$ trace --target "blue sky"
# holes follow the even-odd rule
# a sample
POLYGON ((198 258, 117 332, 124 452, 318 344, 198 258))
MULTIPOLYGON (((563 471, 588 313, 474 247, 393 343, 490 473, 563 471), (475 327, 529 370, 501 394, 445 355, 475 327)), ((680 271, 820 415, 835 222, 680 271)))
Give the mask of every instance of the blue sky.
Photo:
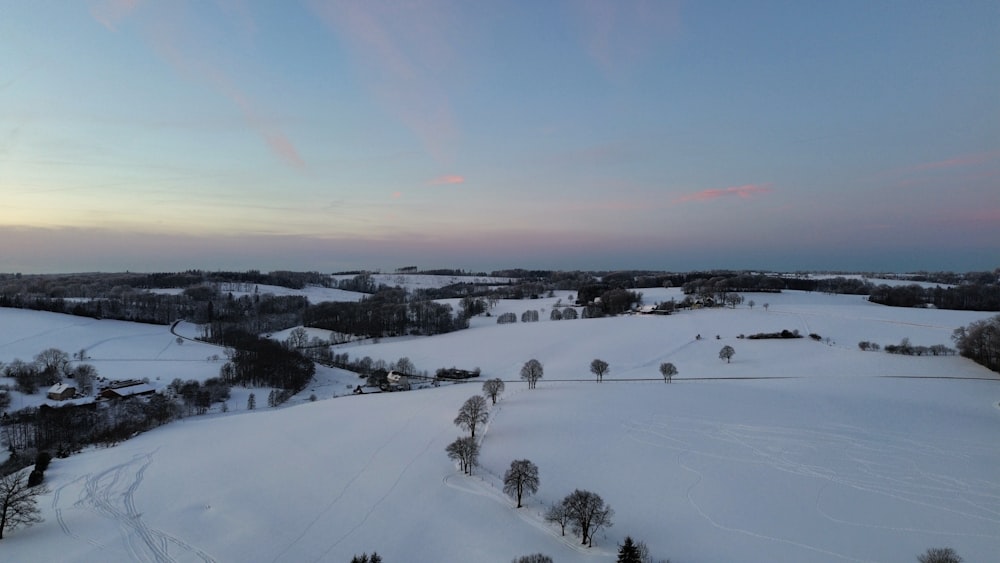
POLYGON ((1000 8, 996 1, 530 1, 97 1, 0 2, 0 271, 39 272, 206 269, 319 270, 418 267, 689 270, 699 268, 822 269, 896 271, 992 269, 1000 265, 1000 8))

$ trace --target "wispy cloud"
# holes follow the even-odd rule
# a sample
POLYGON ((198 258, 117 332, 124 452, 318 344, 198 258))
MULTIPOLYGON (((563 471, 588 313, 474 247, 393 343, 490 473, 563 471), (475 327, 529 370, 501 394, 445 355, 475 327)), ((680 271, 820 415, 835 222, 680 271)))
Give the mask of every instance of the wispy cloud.
POLYGON ((465 183, 466 178, 460 175, 444 175, 432 179, 427 182, 428 185, 452 185, 465 183))
MULTIPOLYGON (((186 19, 183 6, 167 3, 156 6, 164 11, 140 23, 141 30, 155 52, 180 75, 207 84, 237 107, 241 113, 245 122, 260 136, 270 151, 290 165, 300 168, 305 165, 296 146, 274 121, 259 110, 242 88, 238 87, 220 65, 213 62, 212 50, 200 46, 195 30, 204 28, 186 19)), ((95 19, 110 30, 115 30, 118 24, 137 8, 140 0, 108 0, 92 6, 91 13, 95 19)), ((249 13, 241 3, 230 0, 221 4, 228 23, 250 34, 254 25, 249 13)))
POLYGON ((746 185, 709 189, 681 196, 674 201, 681 203, 716 200, 722 198, 736 197, 742 199, 747 199, 772 192, 771 184, 746 184, 746 185))
POLYGON ((327 26, 359 56, 371 72, 368 82, 378 97, 403 124, 415 134, 431 157, 441 163, 452 163, 458 131, 444 82, 453 78, 457 56, 452 44, 457 35, 455 27, 449 23, 455 7, 432 1, 409 3, 357 2, 353 1, 327 2, 311 1, 313 10, 327 26))
POLYGON ((656 48, 656 43, 675 34, 679 26, 680 1, 670 0, 639 0, 628 2, 610 2, 603 0, 580 0, 568 3, 576 14, 582 30, 584 46, 596 65, 607 75, 611 75, 623 69, 627 69, 639 59, 656 48))

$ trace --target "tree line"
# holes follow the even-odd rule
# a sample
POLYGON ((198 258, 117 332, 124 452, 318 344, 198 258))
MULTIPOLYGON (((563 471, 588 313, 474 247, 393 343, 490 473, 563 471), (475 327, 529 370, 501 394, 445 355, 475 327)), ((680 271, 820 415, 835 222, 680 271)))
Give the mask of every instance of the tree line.
POLYGON ((452 306, 431 301, 413 301, 408 299, 406 291, 399 289, 385 289, 358 302, 324 302, 309 307, 304 311, 303 325, 372 338, 413 334, 433 335, 450 332, 467 327, 467 319, 463 317, 454 317, 452 306))
POLYGON ((969 358, 993 371, 1000 372, 1000 314, 991 318, 972 322, 969 326, 957 328, 953 334, 953 339, 960 354, 965 357, 969 358))

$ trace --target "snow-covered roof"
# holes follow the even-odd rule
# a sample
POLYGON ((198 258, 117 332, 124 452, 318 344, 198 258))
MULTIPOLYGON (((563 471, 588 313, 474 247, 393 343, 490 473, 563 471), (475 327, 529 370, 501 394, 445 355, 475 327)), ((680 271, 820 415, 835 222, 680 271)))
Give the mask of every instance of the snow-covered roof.
POLYGON ((75 390, 75 387, 65 383, 58 383, 49 388, 48 393, 53 394, 60 394, 65 392, 71 389, 75 390))
POLYGON ((108 391, 112 391, 119 396, 124 397, 155 392, 155 388, 148 384, 144 383, 139 383, 139 384, 117 387, 108 389, 108 391))

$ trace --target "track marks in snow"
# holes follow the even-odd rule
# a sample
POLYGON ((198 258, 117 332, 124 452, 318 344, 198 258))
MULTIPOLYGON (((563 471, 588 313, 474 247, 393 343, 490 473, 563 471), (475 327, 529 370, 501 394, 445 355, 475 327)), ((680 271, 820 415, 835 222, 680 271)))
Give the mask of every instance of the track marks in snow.
POLYGON ((396 489, 403 477, 418 458, 422 457, 429 449, 432 444, 436 441, 438 437, 434 435, 426 444, 422 450, 412 457, 406 465, 402 468, 389 488, 382 495, 366 512, 363 518, 331 544, 315 561, 318 562, 324 559, 334 547, 338 545, 345 539, 350 536, 357 530, 363 526, 378 507, 396 489))
MULTIPOLYGON (((340 490, 330 501, 323 510, 318 513, 302 531, 299 535, 290 542, 273 558, 272 563, 277 562, 310 533, 313 528, 339 503, 355 482, 372 468, 382 451, 398 438, 410 427, 410 423, 415 419, 416 413, 399 426, 397 431, 393 433, 372 452, 365 464, 342 486, 340 490)), ((327 549, 326 553, 341 541, 343 536, 327 549)), ((371 514, 371 510, 366 514, 365 519, 371 514)), ((397 479, 397 484, 401 475, 397 479)), ((412 464, 414 460, 409 462, 412 464)))
MULTIPOLYGON (((814 515, 828 523, 855 528, 941 537, 974 537, 1000 539, 1000 481, 966 478, 941 467, 940 460, 961 460, 975 464, 975 454, 983 447, 972 444, 946 444, 925 442, 908 436, 881 434, 840 424, 815 430, 727 423, 690 417, 662 415, 650 419, 621 421, 627 437, 643 446, 676 451, 676 465, 696 477, 686 491, 686 502, 709 524, 721 530, 798 547, 847 561, 865 560, 766 532, 750 519, 732 519, 699 499, 701 490, 710 499, 718 485, 718 477, 705 473, 736 474, 751 466, 765 476, 762 483, 781 483, 793 477, 799 485, 815 491, 814 515), (843 495, 880 496, 903 507, 910 518, 884 522, 847 507, 843 495), (768 472, 784 473, 789 477, 767 476, 768 472), (936 526, 935 521, 952 523, 946 526, 936 526)), ((788 494, 776 490, 778 497, 788 494)))
MULTIPOLYGON (((53 497, 53 508, 56 513, 58 523, 64 534, 75 539, 82 539, 79 535, 72 531, 65 518, 61 498, 63 492, 73 488, 79 489, 78 500, 69 508, 90 511, 115 523, 121 536, 122 544, 130 561, 164 563, 171 563, 175 561, 171 552, 183 552, 203 561, 214 563, 215 559, 202 550, 177 537, 152 527, 144 520, 135 503, 135 494, 143 482, 146 470, 153 462, 154 452, 137 455, 130 460, 109 468, 95 475, 84 475, 57 489, 53 497)), ((86 539, 90 543, 103 550, 110 548, 93 539, 86 539)))

